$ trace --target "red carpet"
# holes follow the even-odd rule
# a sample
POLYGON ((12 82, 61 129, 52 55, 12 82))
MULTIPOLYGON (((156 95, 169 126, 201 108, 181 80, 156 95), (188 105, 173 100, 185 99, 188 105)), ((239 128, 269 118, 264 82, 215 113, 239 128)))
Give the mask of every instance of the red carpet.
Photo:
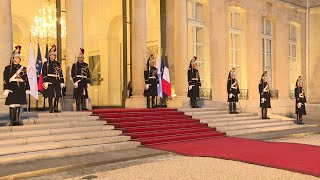
POLYGON ((103 109, 93 110, 93 115, 99 115, 100 120, 105 120, 109 124, 114 125, 116 129, 122 130, 124 134, 131 136, 132 140, 138 141, 142 143, 142 145, 147 145, 167 143, 177 142, 189 140, 201 139, 224 136, 226 134, 217 131, 213 128, 209 128, 207 124, 202 123, 198 120, 186 115, 182 112, 177 111, 177 109, 169 108, 164 108, 162 109, 103 109))
POLYGON ((254 164, 293 171, 320 177, 320 147, 318 146, 306 145, 290 143, 267 142, 261 141, 228 137, 221 137, 217 138, 214 138, 181 142, 155 145, 151 145, 148 147, 174 152, 180 154, 189 156, 212 157, 230 160, 234 160, 254 164))
POLYGON ((148 147, 169 151, 184 155, 193 156, 199 156, 212 157, 238 161, 260 165, 298 172, 315 176, 320 176, 320 147, 316 146, 296 144, 266 142, 239 138, 225 137, 225 133, 219 132, 196 119, 193 119, 174 109, 109 109, 93 110, 93 115, 100 115, 100 120, 107 121, 107 124, 114 125, 116 129, 122 130, 124 134, 131 136, 132 139, 139 142, 148 147))

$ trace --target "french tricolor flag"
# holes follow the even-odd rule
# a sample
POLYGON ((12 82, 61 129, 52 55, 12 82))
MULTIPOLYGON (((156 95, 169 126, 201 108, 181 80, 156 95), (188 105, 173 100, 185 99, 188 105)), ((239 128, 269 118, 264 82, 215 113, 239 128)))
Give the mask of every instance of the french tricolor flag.
POLYGON ((163 93, 167 95, 169 97, 171 97, 171 88, 170 77, 170 73, 169 71, 167 57, 165 56, 162 58, 161 59, 162 79, 161 83, 162 85, 162 89, 163 93))

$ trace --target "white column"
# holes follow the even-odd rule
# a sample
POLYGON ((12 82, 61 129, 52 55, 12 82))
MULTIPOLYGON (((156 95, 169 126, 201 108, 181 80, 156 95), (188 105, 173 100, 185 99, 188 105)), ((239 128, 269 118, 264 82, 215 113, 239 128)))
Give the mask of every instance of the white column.
POLYGON ((1 9, 0 14, 0 77, 1 81, 0 86, 0 90, 2 93, 3 89, 3 81, 2 83, 3 77, 3 73, 5 66, 9 65, 10 60, 13 49, 12 28, 12 24, 11 5, 11 1, 9 0, 0 0, 0 5, 1 9))
POLYGON ((132 79, 133 95, 135 97, 144 95, 143 94, 144 88, 144 67, 146 66, 147 56, 147 36, 146 13, 146 0, 136 0, 132 1, 132 19, 131 34, 132 40, 131 38, 132 48, 132 69, 133 75, 132 79))
POLYGON ((65 110, 69 110, 73 109, 73 102, 72 98, 73 92, 73 88, 74 88, 72 79, 71 75, 71 71, 72 65, 76 62, 77 58, 77 56, 80 52, 80 48, 83 48, 84 44, 83 29, 83 0, 67 0, 66 3, 66 29, 67 33, 66 38, 66 74, 64 75, 66 78, 66 85, 67 89, 64 107, 65 110))
POLYGON ((174 72, 175 92, 177 96, 178 97, 186 97, 188 88, 187 75, 188 65, 189 61, 192 57, 188 58, 187 33, 187 5, 186 0, 177 0, 179 1, 174 1, 174 72))
POLYGON ((73 92, 73 84, 71 74, 71 69, 74 62, 75 64, 78 55, 81 47, 82 49, 84 44, 83 41, 83 0, 67 0, 66 3, 66 28, 67 32, 66 39, 66 74, 67 96, 71 96, 73 92))

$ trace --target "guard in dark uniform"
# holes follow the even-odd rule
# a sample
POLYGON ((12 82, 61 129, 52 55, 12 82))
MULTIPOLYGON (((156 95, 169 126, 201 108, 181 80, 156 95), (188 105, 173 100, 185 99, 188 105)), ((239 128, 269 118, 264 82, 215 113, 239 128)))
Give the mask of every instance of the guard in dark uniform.
POLYGON ((235 67, 229 73, 227 85, 228 100, 229 104, 229 113, 232 114, 238 114, 238 112, 236 110, 236 102, 238 102, 238 96, 240 93, 238 82, 236 79, 235 67))
POLYGON ((270 88, 268 83, 266 79, 267 77, 267 71, 265 71, 262 76, 261 79, 259 86, 260 100, 260 104, 262 116, 262 119, 271 119, 267 117, 267 109, 270 108, 271 108, 271 97, 270 88))
POLYGON ((151 54, 147 62, 147 65, 144 71, 145 87, 144 95, 147 99, 147 108, 151 108, 150 105, 150 98, 151 96, 152 108, 155 108, 155 98, 157 95, 157 87, 159 84, 159 80, 157 74, 157 68, 155 67, 154 56, 151 54))
POLYGON ((30 94, 30 88, 28 80, 26 68, 24 66, 20 65, 21 59, 20 53, 21 49, 21 46, 16 46, 11 59, 10 65, 6 66, 3 75, 4 89, 4 93, 3 93, 6 98, 5 105, 9 105, 10 111, 10 126, 18 126, 23 125, 23 121, 21 120, 20 119, 20 106, 26 104, 27 104, 26 94, 30 94))
POLYGON ((199 98, 199 89, 201 86, 200 78, 198 70, 196 68, 196 61, 197 57, 195 55, 192 60, 191 60, 189 64, 188 77, 188 96, 190 99, 191 107, 194 108, 199 108, 201 107, 197 105, 197 100, 195 99, 199 98))
POLYGON ((73 79, 74 85, 74 91, 73 96, 76 100, 76 110, 79 111, 84 110, 88 110, 86 107, 86 99, 88 99, 88 88, 90 85, 90 70, 89 72, 88 64, 84 62, 84 49, 80 48, 80 52, 78 56, 78 61, 72 65, 71 75, 73 79))
POLYGON ((56 60, 56 55, 57 57, 56 51, 56 47, 55 45, 50 49, 49 54, 49 60, 44 63, 42 73, 43 73, 43 77, 44 97, 47 97, 49 101, 49 111, 50 113, 57 112, 61 112, 58 108, 59 100, 62 96, 62 88, 64 88, 65 87, 63 74, 62 72, 61 63, 56 60))
POLYGON ((301 78, 301 76, 300 75, 296 82, 295 94, 296 102, 296 108, 297 120, 297 124, 305 124, 302 121, 302 115, 306 115, 306 103, 307 103, 304 89, 303 88, 303 82, 301 78))

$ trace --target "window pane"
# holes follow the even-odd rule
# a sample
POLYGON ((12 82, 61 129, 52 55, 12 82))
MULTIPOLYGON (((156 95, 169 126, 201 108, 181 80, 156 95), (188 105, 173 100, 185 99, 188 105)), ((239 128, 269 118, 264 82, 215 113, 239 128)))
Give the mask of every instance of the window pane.
POLYGON ((264 20, 266 18, 262 18, 261 23, 261 33, 264 34, 265 34, 264 27, 265 29, 264 20))
POLYGON ((291 49, 292 54, 291 55, 292 57, 296 57, 296 45, 294 44, 291 45, 292 51, 291 49))
POLYGON ((265 20, 266 22, 265 26, 266 24, 266 33, 267 35, 271 35, 272 34, 271 31, 272 33, 271 21, 267 19, 265 20))
POLYGON ((267 38, 266 43, 266 51, 267 53, 271 53, 271 40, 268 40, 267 38))
POLYGON ((205 15, 204 8, 203 4, 202 4, 198 2, 196 4, 196 16, 197 16, 196 20, 201 21, 205 21, 205 15))
POLYGON ((241 54, 240 50, 236 50, 234 51, 235 55, 235 66, 239 66, 241 63, 241 54))
POLYGON ((239 13, 235 12, 234 15, 234 21, 233 25, 234 23, 234 28, 239 29, 241 29, 241 15, 239 13))
POLYGON ((196 27, 196 43, 204 44, 204 29, 201 27, 196 27))
POLYGON ((289 30, 290 28, 289 34, 290 32, 289 36, 290 40, 291 40, 295 41, 296 39, 296 27, 293 25, 288 26, 290 27, 289 30))
POLYGON ((187 13, 188 19, 190 19, 194 20, 194 1, 192 0, 188 0, 187 3, 187 13))
POLYGON ((266 57, 266 62, 265 60, 266 66, 267 67, 271 67, 271 54, 267 54, 266 57))
POLYGON ((235 34, 235 46, 234 44, 235 49, 240 49, 240 48, 241 44, 240 46, 241 42, 241 39, 239 34, 235 34))

